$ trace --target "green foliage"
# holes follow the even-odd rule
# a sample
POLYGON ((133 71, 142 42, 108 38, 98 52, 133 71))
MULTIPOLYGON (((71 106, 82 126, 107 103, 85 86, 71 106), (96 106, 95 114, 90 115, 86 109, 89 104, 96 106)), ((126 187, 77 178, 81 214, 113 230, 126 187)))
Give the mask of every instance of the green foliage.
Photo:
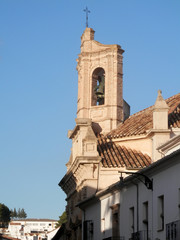
POLYGON ((61 226, 62 224, 67 222, 67 215, 65 210, 60 217, 59 215, 59 220, 57 224, 56 223, 56 228, 61 226))
POLYGON ((21 210, 19 207, 18 212, 15 207, 13 211, 12 209, 11 212, 8 207, 5 205, 1 203, 0 204, 0 227, 7 227, 9 222, 10 222, 11 217, 13 219, 23 219, 27 217, 27 215, 23 207, 21 210))
POLYGON ((26 218, 27 216, 26 212, 25 211, 23 207, 20 212, 20 218, 26 218))
POLYGON ((14 210, 11 210, 11 217, 12 219, 17 218, 17 212, 15 207, 14 210))
POLYGON ((14 219, 24 219, 28 216, 27 215, 25 211, 23 207, 21 210, 20 207, 17 212, 16 208, 13 209, 15 210, 11 210, 11 218, 14 219))
POLYGON ((8 207, 5 205, 1 203, 0 204, 0 227, 5 227, 7 226, 9 221, 10 221, 10 215, 11 213, 8 207))

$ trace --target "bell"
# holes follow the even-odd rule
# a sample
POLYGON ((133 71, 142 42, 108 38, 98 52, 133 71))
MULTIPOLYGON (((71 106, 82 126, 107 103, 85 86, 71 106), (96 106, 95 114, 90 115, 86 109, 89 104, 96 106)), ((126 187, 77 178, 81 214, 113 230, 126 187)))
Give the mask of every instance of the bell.
POLYGON ((104 93, 104 86, 102 86, 101 83, 98 87, 98 88, 95 94, 98 95, 103 95, 104 93))
POLYGON ((98 97, 99 94, 100 96, 104 95, 104 76, 100 77, 100 75, 98 78, 99 84, 95 89, 95 93, 98 97))

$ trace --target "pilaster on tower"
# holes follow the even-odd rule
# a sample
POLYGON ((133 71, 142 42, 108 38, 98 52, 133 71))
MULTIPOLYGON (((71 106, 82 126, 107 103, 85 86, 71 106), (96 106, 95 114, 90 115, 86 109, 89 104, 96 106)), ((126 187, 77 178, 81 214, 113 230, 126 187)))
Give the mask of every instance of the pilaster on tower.
POLYGON ((123 57, 122 55, 124 51, 119 45, 105 45, 98 42, 94 40, 94 30, 91 28, 86 28, 81 38, 81 52, 77 60, 78 80, 78 95, 77 118, 91 118, 96 131, 106 133, 117 127, 118 124, 124 120, 124 114, 129 115, 124 112, 123 108, 129 109, 126 105, 124 108, 123 93, 123 57))

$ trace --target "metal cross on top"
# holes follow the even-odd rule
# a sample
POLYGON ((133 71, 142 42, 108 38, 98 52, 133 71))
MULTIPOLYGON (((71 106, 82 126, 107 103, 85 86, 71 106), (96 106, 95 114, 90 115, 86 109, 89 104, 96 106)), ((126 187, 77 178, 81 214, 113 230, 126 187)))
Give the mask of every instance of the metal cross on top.
POLYGON ((84 12, 86 12, 86 27, 88 27, 88 13, 90 13, 90 12, 86 6, 86 9, 84 9, 84 12))

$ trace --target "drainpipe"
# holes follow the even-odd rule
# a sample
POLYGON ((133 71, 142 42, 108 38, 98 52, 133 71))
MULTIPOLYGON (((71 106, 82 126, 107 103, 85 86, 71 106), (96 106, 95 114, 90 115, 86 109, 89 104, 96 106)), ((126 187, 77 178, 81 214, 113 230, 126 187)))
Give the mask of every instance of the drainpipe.
POLYGON ((137 192, 137 232, 139 232, 139 186, 140 185, 136 184, 137 192))
POLYGON ((97 180, 97 188, 95 193, 97 193, 99 190, 99 181, 100 177, 99 179, 100 171, 100 162, 98 163, 98 167, 97 180))
POLYGON ((85 240, 84 237, 84 224, 86 217, 86 213, 84 209, 80 209, 83 211, 83 218, 82 231, 82 239, 85 240))
MULTIPOLYGON (((123 172, 119 171, 120 174, 121 172, 120 182, 123 183, 122 173, 135 175, 137 179, 143 183, 146 187, 148 190, 152 190, 153 192, 153 179, 151 179, 145 175, 141 173, 137 172, 123 172), (138 176, 140 176, 144 178, 143 180, 137 177, 138 176)), ((137 232, 139 232, 139 185, 136 183, 132 181, 132 182, 136 187, 137 191, 135 192, 137 192, 136 196, 137 210, 137 232)), ((153 202, 152 203, 153 205, 153 202)))

